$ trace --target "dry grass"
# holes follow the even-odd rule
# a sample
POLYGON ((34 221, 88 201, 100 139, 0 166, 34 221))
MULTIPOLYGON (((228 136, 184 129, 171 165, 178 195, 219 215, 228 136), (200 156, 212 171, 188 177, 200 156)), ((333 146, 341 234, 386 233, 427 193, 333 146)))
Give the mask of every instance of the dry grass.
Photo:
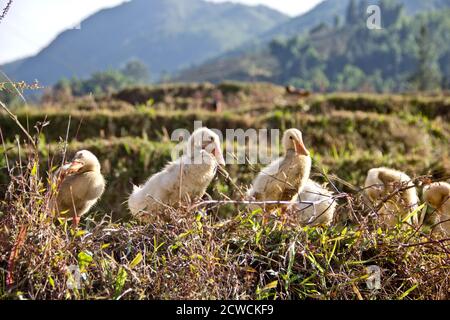
POLYGON ((38 152, 10 169, 11 180, 0 210, 0 297, 6 299, 276 299, 449 299, 450 280, 448 239, 432 237, 416 230, 399 226, 388 233, 376 227, 376 214, 365 204, 359 191, 345 196, 338 211, 352 218, 329 228, 301 228, 286 216, 274 215, 263 224, 262 211, 251 212, 242 206, 234 206, 235 217, 222 220, 214 215, 215 209, 207 205, 201 206, 196 210, 186 208, 167 212, 164 220, 156 221, 149 225, 141 225, 136 222, 113 223, 105 216, 100 222, 87 218, 79 228, 73 229, 70 221, 59 221, 50 210, 50 202, 57 192, 46 175, 40 176, 38 152), (382 269, 381 289, 373 291, 366 287, 368 265, 376 265, 382 269), (77 266, 81 274, 81 287, 72 289, 70 266, 77 266))
MULTIPOLYGON (((422 169, 417 173, 425 174, 428 167, 413 159, 393 157, 409 148, 406 141, 405 150, 401 148, 404 138, 398 137, 397 145, 378 146, 390 152, 387 157, 374 157, 372 153, 362 154, 365 144, 353 152, 344 146, 332 148, 326 142, 326 125, 336 122, 335 138, 342 133, 341 141, 353 138, 355 146, 364 140, 358 135, 363 134, 368 144, 375 131, 384 136, 392 132, 383 129, 383 116, 350 114, 340 111, 332 112, 336 117, 318 116, 310 119, 302 114, 295 117, 288 111, 275 110, 264 118, 274 126, 302 124, 316 128, 311 144, 323 145, 334 151, 326 157, 315 154, 318 163, 334 169, 329 177, 339 190, 339 217, 332 228, 301 228, 288 216, 277 213, 263 220, 269 213, 250 210, 243 204, 201 203, 196 209, 184 208, 167 212, 164 219, 145 226, 135 221, 113 221, 105 211, 94 217, 83 217, 81 225, 73 230, 71 221, 60 221, 49 208, 58 191, 50 177, 67 152, 88 145, 109 161, 115 178, 108 187, 112 197, 119 198, 130 176, 122 174, 129 163, 121 160, 144 163, 131 176, 140 177, 161 166, 167 154, 151 141, 125 137, 118 141, 114 139, 73 142, 66 148, 66 142, 46 144, 42 139, 42 127, 48 125, 45 116, 33 135, 23 126, 17 130, 26 140, 21 143, 2 132, 4 157, 8 157, 8 150, 15 144, 14 159, 1 160, 7 179, 0 204, 0 299, 353 299, 450 299, 450 240, 402 224, 388 232, 377 228, 377 214, 363 197, 361 190, 350 183, 359 184, 365 171, 372 166, 390 164, 410 165, 407 171, 422 169), (382 270, 380 290, 370 290, 367 285, 369 266, 377 266, 382 270), (73 267, 79 270, 81 278, 80 288, 74 287, 73 267), (61 156, 52 162, 55 147, 61 156), (226 209, 228 219, 218 213, 226 209)), ((414 132, 428 132, 433 138, 433 152, 444 150, 448 129, 439 127, 436 121, 422 123, 414 117, 392 122, 399 128, 417 127, 414 132)), ((247 176, 254 175, 247 167, 228 167, 231 177, 240 177, 230 185, 222 185, 214 194, 214 199, 225 200, 248 182, 247 176)), ((67 117, 61 117, 61 123, 51 123, 47 129, 62 134, 66 133, 67 117)), ((23 120, 11 116, 7 129, 23 120)), ((228 125, 224 116, 216 122, 223 127, 228 125)), ((190 118, 176 125, 190 127, 190 118)), ((432 152, 428 150, 410 155, 421 158, 421 154, 432 152)), ((75 136, 80 124, 70 134, 75 136)), ((116 118, 105 115, 110 122, 116 118)), ((125 116, 122 123, 130 125, 125 116)), ((167 119, 175 119, 176 113, 167 119)))

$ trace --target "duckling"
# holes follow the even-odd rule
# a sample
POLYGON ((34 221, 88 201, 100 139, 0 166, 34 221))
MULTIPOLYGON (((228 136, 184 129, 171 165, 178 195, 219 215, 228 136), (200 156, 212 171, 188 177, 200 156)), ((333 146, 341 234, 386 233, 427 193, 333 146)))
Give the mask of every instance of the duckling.
POLYGON ((135 186, 133 191, 128 201, 128 205, 131 213, 143 221, 148 222, 152 220, 154 215, 163 213, 166 208, 176 208, 182 203, 186 204, 197 198, 201 198, 206 192, 207 188, 213 179, 217 171, 218 165, 225 165, 225 161, 222 154, 219 136, 212 131, 206 128, 202 128, 195 131, 189 139, 187 145, 187 153, 177 160, 168 164, 162 171, 152 176, 144 185, 139 187, 135 186))
MULTIPOLYGON (((382 200, 388 198, 379 211, 380 220, 385 227, 391 228, 408 216, 413 211, 417 209, 419 202, 416 189, 410 177, 404 173, 396 170, 382 167, 369 170, 365 183, 365 191, 367 195, 372 202, 377 202, 382 200), (398 191, 400 192, 389 198, 389 196, 398 191)), ((409 222, 418 227, 419 220, 417 215, 409 222)))
POLYGON ((438 223, 435 230, 445 236, 450 236, 450 184, 443 182, 439 182, 428 185, 424 188, 423 197, 425 202, 436 210, 438 218, 438 223))
MULTIPOLYGON (((307 182, 311 171, 311 159, 309 151, 306 148, 303 141, 302 132, 296 129, 291 129, 286 131, 283 137, 282 142, 284 150, 284 156, 271 163, 268 167, 264 168, 254 181, 251 188, 246 195, 248 199, 259 201, 293 201, 303 189, 307 182)), ((265 208, 276 208, 276 205, 269 205, 265 208)))
POLYGON ((298 220, 301 226, 329 226, 333 221, 336 212, 337 202, 333 197, 333 193, 321 185, 310 179, 307 182, 303 190, 300 194, 297 202, 293 204, 290 208, 298 220), (317 203, 314 205, 310 204, 305 202, 312 202, 317 203))
POLYGON ((96 156, 88 150, 83 150, 76 153, 72 161, 67 165, 61 168, 61 175, 62 179, 56 201, 56 208, 61 217, 74 217, 76 222, 79 217, 85 214, 94 206, 104 193, 106 181, 101 173, 101 166, 96 156))

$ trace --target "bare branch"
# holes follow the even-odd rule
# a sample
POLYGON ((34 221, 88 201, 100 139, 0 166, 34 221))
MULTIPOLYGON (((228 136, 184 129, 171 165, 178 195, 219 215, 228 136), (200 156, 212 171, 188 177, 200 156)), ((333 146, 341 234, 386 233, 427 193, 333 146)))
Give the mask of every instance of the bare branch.
POLYGON ((13 0, 9 0, 7 4, 3 10, 2 14, 0 16, 0 24, 1 22, 4 18, 5 18, 7 14, 10 9, 13 2, 13 0))

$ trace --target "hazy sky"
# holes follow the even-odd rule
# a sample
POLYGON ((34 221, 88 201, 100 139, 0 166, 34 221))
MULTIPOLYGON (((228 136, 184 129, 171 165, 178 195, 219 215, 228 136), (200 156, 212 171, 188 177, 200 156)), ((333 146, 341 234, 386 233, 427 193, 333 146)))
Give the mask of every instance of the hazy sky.
MULTIPOLYGON (((0 24, 0 64, 31 55, 35 54, 41 49, 47 45, 62 31, 77 25, 81 21, 88 16, 103 8, 115 6, 126 0, 14 0, 11 8, 7 16, 0 24)), ((308 10, 322 0, 233 0, 233 2, 239 2, 252 5, 263 4, 279 10, 292 16, 300 14, 308 10)), ((0 0, 0 12, 8 1, 6 0, 0 0)), ((226 0, 210 0, 213 1, 222 2, 226 0)))

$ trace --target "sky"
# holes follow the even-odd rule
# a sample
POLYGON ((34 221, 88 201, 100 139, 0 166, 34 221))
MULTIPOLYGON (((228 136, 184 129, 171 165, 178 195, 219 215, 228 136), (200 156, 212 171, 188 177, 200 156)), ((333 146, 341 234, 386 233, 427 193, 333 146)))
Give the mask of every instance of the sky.
MULTIPOLYGON (((43 48, 49 44, 59 33, 67 29, 75 27, 84 19, 101 9, 116 6, 126 0, 19 0, 13 0, 10 10, 4 19, 0 23, 0 64, 5 63, 36 54, 43 48)), ((232 2, 238 2, 250 5, 263 4, 292 16, 298 15, 307 11, 319 3, 322 0, 232 0, 232 2)), ((8 1, 6 0, 0 0, 0 13, 8 1)), ((208 0, 215 2, 224 2, 227 0, 208 0)))

